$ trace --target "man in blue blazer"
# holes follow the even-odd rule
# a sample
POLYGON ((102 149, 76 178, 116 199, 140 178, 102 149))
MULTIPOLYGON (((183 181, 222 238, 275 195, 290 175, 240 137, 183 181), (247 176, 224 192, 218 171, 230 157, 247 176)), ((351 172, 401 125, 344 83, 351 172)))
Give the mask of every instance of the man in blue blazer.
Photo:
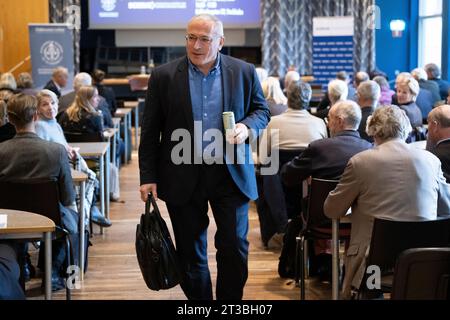
POLYGON ((216 292, 217 299, 241 299, 248 272, 247 260, 248 252, 248 201, 257 198, 256 181, 249 143, 258 134, 249 134, 265 128, 270 120, 270 113, 262 92, 254 67, 244 62, 218 53, 224 44, 223 25, 217 18, 209 15, 198 15, 191 19, 187 28, 186 40, 187 56, 157 68, 152 73, 149 84, 143 121, 139 154, 141 197, 145 201, 149 192, 165 201, 172 223, 183 276, 181 286, 188 299, 209 300, 213 298, 207 255, 208 201, 211 207, 217 226, 215 241, 218 276, 216 292), (221 114, 228 111, 234 112, 236 125, 224 141, 224 127, 221 114))

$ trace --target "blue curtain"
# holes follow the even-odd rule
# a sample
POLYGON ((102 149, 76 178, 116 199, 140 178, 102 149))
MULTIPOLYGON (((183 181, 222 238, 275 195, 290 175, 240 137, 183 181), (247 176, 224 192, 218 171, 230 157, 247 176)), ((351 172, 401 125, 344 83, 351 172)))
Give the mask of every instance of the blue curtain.
POLYGON ((328 16, 353 16, 355 20, 354 68, 355 72, 360 70, 369 71, 375 69, 375 30, 372 26, 370 8, 375 4, 375 0, 262 0, 262 65, 271 74, 284 75, 290 65, 295 65, 301 74, 312 74, 312 57, 313 17, 328 16))

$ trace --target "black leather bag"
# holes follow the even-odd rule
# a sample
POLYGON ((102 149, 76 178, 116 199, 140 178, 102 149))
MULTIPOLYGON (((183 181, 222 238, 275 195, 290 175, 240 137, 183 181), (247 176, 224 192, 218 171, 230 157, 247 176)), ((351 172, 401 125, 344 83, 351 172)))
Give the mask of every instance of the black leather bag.
POLYGON ((176 251, 166 224, 164 220, 161 216, 155 200, 152 194, 149 194, 145 209, 145 213, 141 215, 140 224, 137 225, 136 234, 136 240, 135 244, 138 262, 144 279, 149 289, 157 291, 164 289, 169 289, 179 284, 181 278, 180 275, 178 260, 176 251), (154 210, 150 212, 151 204, 154 210))

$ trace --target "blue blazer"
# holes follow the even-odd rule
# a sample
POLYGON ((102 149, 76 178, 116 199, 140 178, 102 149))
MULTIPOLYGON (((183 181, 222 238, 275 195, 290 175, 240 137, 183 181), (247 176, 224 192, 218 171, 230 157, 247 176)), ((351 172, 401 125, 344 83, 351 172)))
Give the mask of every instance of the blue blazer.
MULTIPOLYGON (((158 183, 158 196, 163 200, 173 205, 183 205, 189 201, 199 179, 201 165, 194 165, 193 139, 194 135, 194 124, 189 86, 188 67, 188 60, 186 56, 154 69, 150 78, 146 99, 141 135, 141 143, 139 149, 140 184, 158 183), (171 141, 172 133, 178 129, 184 129, 188 131, 191 138, 190 163, 174 164, 171 159, 172 150, 181 141, 171 141)), ((265 128, 270 120, 270 112, 264 97, 253 65, 225 55, 221 55, 220 60, 222 70, 223 96, 223 111, 234 111, 236 123, 241 122, 251 129, 258 131, 265 128)), ((228 169, 235 183, 244 195, 250 199, 258 198, 254 168, 251 158, 251 149, 249 144, 245 143, 242 147, 234 148, 235 155, 245 153, 246 162, 240 164, 227 162, 228 169)))

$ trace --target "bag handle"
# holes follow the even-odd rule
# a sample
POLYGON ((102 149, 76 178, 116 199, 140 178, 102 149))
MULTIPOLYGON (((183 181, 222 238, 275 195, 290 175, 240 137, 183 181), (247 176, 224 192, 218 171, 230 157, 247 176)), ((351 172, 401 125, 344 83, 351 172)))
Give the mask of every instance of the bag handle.
POLYGON ((148 196, 145 206, 145 212, 149 214, 151 214, 150 211, 150 207, 153 206, 155 212, 158 217, 161 218, 160 212, 155 199, 151 191, 150 193, 149 191, 148 196))

